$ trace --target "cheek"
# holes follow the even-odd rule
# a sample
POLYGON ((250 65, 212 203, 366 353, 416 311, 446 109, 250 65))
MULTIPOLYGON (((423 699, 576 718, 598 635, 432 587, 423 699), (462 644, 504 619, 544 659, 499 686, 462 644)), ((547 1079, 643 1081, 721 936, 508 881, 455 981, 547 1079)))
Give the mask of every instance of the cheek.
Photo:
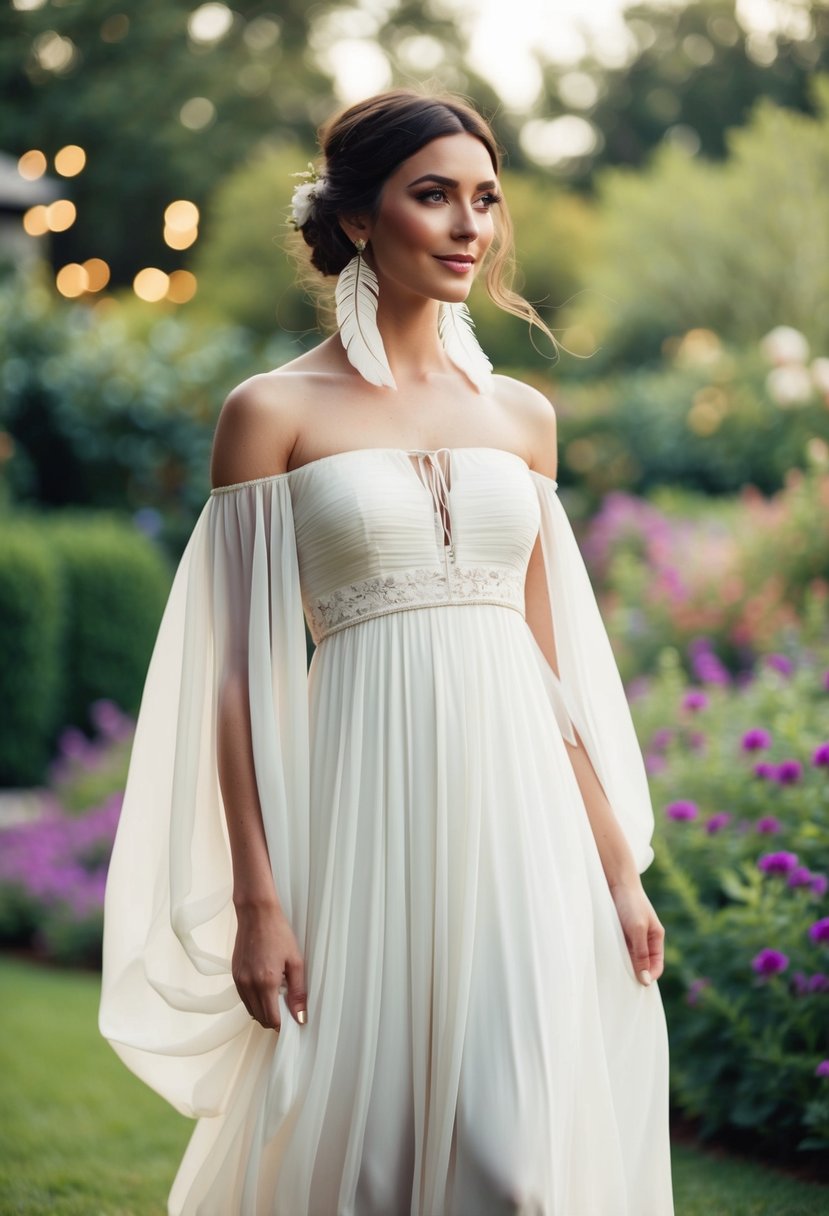
POLYGON ((414 209, 404 208, 388 216, 387 237, 389 244, 399 243, 406 248, 416 250, 421 247, 430 247, 434 242, 436 230, 438 226, 435 218, 426 208, 414 209))

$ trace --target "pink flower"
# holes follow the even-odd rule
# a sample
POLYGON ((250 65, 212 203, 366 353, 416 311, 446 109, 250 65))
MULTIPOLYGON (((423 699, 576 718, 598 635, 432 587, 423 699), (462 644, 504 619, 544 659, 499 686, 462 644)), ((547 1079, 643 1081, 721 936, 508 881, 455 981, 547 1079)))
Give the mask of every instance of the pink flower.
POLYGON ((694 802, 687 800, 679 800, 668 805, 665 809, 665 813, 668 818, 677 821, 684 821, 691 820, 697 817, 698 813, 698 807, 694 802))
POLYGON ((756 828, 757 832, 763 834, 776 834, 780 832, 782 826, 779 819, 773 816, 763 816, 757 821, 756 828))
POLYGON ((798 859, 796 854, 784 851, 780 851, 763 855, 758 859, 757 866, 763 873, 786 875, 793 871, 798 866, 798 859))
POLYGON ((825 1059, 819 1062, 815 1070, 815 1076, 820 1077, 829 1078, 829 1059, 825 1059))
POLYGON ((751 751, 768 749, 771 746, 772 738, 769 732, 760 728, 753 728, 744 733, 741 743, 743 751, 751 751))
POLYGON ((752 968, 762 976, 774 975, 782 972, 788 967, 789 961, 788 956, 773 948, 764 948, 752 959, 752 968))
POLYGON ((710 816, 706 822, 706 831, 710 834, 714 834, 720 830, 730 822, 731 816, 728 812, 722 811, 710 816))
POLYGON ((825 917, 813 923, 808 932, 810 939, 816 943, 829 942, 829 917, 825 917))

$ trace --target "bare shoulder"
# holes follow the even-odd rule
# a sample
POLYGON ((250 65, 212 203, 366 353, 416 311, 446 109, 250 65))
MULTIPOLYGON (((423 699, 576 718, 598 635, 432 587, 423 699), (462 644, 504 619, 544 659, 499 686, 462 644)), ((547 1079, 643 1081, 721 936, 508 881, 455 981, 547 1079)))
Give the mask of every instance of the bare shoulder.
POLYGON ((526 439, 531 468, 553 479, 557 476, 557 423, 554 405, 545 394, 530 384, 508 376, 497 374, 494 378, 498 395, 511 416, 517 423, 526 439))
POLYGON ((288 370, 288 366, 252 376, 235 387, 228 395, 221 409, 214 434, 211 458, 211 482, 214 488, 286 472, 298 431, 307 379, 302 373, 288 370))

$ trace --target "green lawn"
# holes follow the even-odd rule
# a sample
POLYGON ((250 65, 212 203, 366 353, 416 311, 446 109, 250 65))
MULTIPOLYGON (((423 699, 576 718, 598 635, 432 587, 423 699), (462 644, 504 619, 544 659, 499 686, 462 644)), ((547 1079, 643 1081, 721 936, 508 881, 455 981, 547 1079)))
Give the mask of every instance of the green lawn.
MULTIPOLYGON (((93 975, 44 969, 4 958, 0 962, 0 1076, 4 1101, 0 1102, 0 1214, 10 1216, 164 1216, 166 1195, 193 1126, 131 1075, 97 1033, 98 979, 93 975)), ((676 1145, 673 1157, 677 1216, 824 1216, 829 1210, 829 1188, 802 1183, 758 1166, 676 1145)))

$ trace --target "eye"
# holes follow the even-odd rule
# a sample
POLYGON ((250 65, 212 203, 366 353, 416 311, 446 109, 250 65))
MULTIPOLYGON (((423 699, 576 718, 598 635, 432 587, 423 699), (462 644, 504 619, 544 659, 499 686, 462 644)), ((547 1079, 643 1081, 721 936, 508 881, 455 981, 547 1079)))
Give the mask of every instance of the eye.
MULTIPOLYGON (((435 196, 446 199, 446 190, 441 187, 434 187, 420 193, 416 196, 420 202, 436 197, 435 196)), ((489 210, 490 207, 502 201, 502 196, 494 193, 488 193, 481 196, 478 202, 485 205, 485 210, 489 210)))

